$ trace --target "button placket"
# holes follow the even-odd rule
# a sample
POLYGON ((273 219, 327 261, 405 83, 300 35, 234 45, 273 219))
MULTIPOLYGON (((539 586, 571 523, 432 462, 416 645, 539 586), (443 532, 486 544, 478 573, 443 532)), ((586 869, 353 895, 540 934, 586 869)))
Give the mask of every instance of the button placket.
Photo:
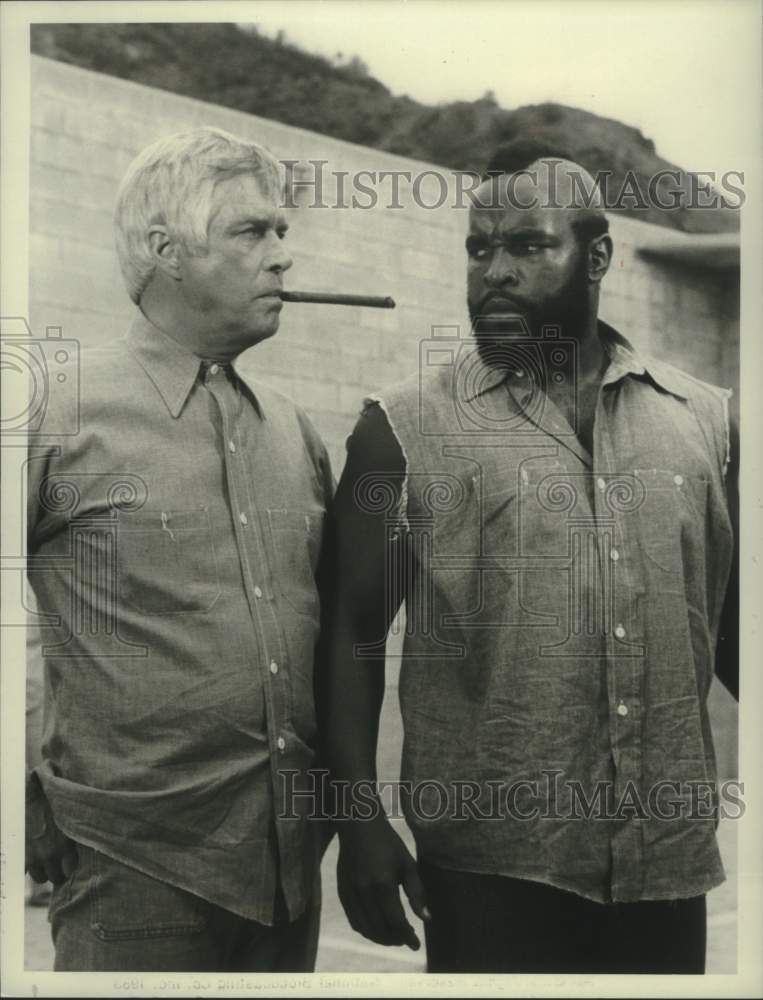
MULTIPOLYGON (((615 582, 617 578, 615 568, 621 555, 615 544, 615 529, 617 522, 608 504, 606 495, 607 479, 602 475, 598 475, 595 480, 594 507, 599 525, 598 537, 601 546, 600 555, 604 593, 606 626, 607 636, 606 641, 608 670, 607 675, 608 699, 611 713, 612 707, 621 721, 628 712, 628 708, 620 697, 614 705, 615 691, 619 685, 618 660, 613 636, 619 639, 625 637, 625 629, 619 621, 613 629, 611 624, 617 612, 616 608, 619 603, 615 582)), ((597 441, 595 432, 594 447, 594 468, 602 460, 610 470, 609 450, 603 441, 597 441)), ((601 394, 598 402, 594 432, 601 427, 600 409, 601 394)), ((612 749, 616 760, 620 760, 616 735, 612 749)))
MULTIPOLYGON (((257 637, 252 666, 260 678, 265 704, 267 733, 271 748, 271 769, 275 772, 281 763, 282 755, 289 752, 288 743, 292 717, 291 690, 288 673, 288 650, 277 616, 277 605, 273 604, 267 565, 263 565, 264 548, 256 499, 249 490, 252 480, 248 460, 249 448, 247 424, 239 422, 246 399, 221 369, 215 378, 207 382, 208 389, 217 401, 222 420, 222 456, 229 489, 228 493, 233 525, 251 604, 252 618, 257 637), (259 567, 254 577, 252 567, 259 567)), ((278 839, 282 839, 283 830, 280 823, 276 823, 278 839)))
MULTIPOLYGON (((227 442, 227 453, 224 458, 224 462, 229 491, 230 501, 234 510, 238 507, 237 501, 240 495, 239 484, 236 478, 237 465, 233 464, 228 457, 238 452, 234 439, 236 432, 231 414, 235 415, 240 404, 240 398, 235 387, 222 370, 221 365, 211 364, 207 371, 208 376, 217 376, 209 388, 218 405, 221 415, 223 440, 227 442), (237 397, 234 399, 225 399, 226 395, 237 397)), ((262 653, 266 663, 271 662, 266 650, 272 641, 265 622, 260 617, 260 624, 263 647, 262 653)), ((245 510, 239 510, 236 518, 242 528, 250 528, 250 518, 245 510)), ((259 601, 264 598, 265 592, 259 584, 255 584, 252 589, 255 599, 259 601)), ((241 541, 239 545, 242 560, 248 566, 249 560, 245 543, 241 541)))

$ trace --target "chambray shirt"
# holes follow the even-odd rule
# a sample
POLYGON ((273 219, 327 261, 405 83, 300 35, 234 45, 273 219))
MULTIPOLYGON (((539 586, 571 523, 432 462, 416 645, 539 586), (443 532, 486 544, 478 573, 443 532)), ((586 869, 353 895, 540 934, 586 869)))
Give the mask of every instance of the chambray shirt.
MULTIPOLYGON (((728 453, 727 393, 639 353, 615 331, 601 323, 600 336, 610 356, 596 402, 592 455, 583 447, 570 423, 542 390, 545 378, 574 390, 575 345, 560 338, 518 346, 516 367, 509 370, 487 367, 470 341, 439 339, 423 346, 421 372, 372 398, 386 413, 385 434, 395 433, 402 474, 387 515, 390 543, 405 551, 407 620, 399 687, 404 733, 402 771, 405 813, 421 857, 444 868, 513 876, 551 884, 603 903, 700 895, 724 879, 715 834, 715 761, 707 708, 721 613, 733 551, 725 481, 728 453)), ((337 496, 373 497, 378 472, 359 479, 351 441, 348 465, 337 496)))
POLYGON ((317 874, 316 837, 307 816, 309 800, 288 796, 289 786, 305 781, 317 746, 312 677, 321 610, 316 579, 332 482, 326 451, 308 419, 292 402, 228 367, 203 363, 138 314, 126 338, 83 353, 78 393, 59 409, 62 430, 78 426, 72 408, 79 404, 79 434, 57 437, 55 425, 31 443, 28 470, 29 579, 39 605, 46 679, 46 731, 39 777, 60 828, 73 839, 245 917, 267 924, 296 918, 311 901, 317 874))

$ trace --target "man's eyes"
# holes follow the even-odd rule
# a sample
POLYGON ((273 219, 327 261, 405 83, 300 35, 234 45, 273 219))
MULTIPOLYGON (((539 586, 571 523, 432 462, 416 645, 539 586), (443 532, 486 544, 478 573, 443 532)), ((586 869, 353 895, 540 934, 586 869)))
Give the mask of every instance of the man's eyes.
POLYGON ((471 259, 478 260, 483 260, 490 256, 492 252, 492 248, 488 244, 480 243, 470 240, 466 240, 466 247, 467 253, 471 259))
POLYGON ((483 260, 488 258, 492 252, 490 247, 481 247, 477 248, 469 249, 469 255, 472 259, 479 260, 483 260))
MULTIPOLYGON (((508 244, 500 244, 506 252, 516 257, 529 256, 535 256, 543 252, 545 246, 540 243, 529 241, 520 241, 508 244)), ((473 242, 467 239, 466 248, 469 258, 479 261, 488 259, 493 255, 494 245, 473 242)))
POLYGON ((540 253, 544 249, 541 244, 528 242, 515 247, 512 252, 516 255, 523 255, 522 254, 531 256, 540 253))
MULTIPOLYGON (((271 229, 271 227, 261 226, 248 226, 239 232, 240 235, 255 239, 263 239, 271 229)), ((273 230, 276 234, 279 240, 283 240, 286 236, 289 227, 278 227, 273 230)))

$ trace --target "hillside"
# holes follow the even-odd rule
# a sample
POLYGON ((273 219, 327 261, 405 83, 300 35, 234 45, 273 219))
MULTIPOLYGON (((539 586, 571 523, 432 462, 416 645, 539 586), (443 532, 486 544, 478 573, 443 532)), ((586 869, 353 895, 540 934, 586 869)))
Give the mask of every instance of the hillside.
MULTIPOLYGON (((273 40, 257 33, 256 28, 207 23, 199 24, 37 24, 30 29, 33 53, 222 105, 353 142, 460 170, 482 170, 496 146, 522 135, 550 137, 590 171, 612 170, 611 191, 620 190, 627 171, 634 171, 644 193, 650 177, 658 171, 677 168, 657 155, 652 141, 630 126, 554 102, 508 110, 499 106, 490 93, 475 102, 463 101, 431 106, 392 93, 369 73, 358 57, 335 63, 297 48, 281 36, 273 40)), ((679 208, 666 212, 652 205, 646 209, 625 208, 625 213, 654 223, 691 232, 717 232, 738 229, 738 214, 732 210, 679 208)), ((682 187, 689 183, 688 175, 682 171, 682 187)))

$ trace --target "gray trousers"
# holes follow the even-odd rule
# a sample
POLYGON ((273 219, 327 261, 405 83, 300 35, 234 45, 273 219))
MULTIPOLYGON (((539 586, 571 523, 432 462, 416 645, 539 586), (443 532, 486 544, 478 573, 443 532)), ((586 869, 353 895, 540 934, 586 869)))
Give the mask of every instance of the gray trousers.
POLYGON ((79 863, 68 880, 54 889, 49 912, 55 949, 55 971, 269 972, 313 972, 317 952, 320 906, 312 906, 294 922, 270 927, 239 916, 169 884, 153 879, 94 850, 78 844, 79 863))

